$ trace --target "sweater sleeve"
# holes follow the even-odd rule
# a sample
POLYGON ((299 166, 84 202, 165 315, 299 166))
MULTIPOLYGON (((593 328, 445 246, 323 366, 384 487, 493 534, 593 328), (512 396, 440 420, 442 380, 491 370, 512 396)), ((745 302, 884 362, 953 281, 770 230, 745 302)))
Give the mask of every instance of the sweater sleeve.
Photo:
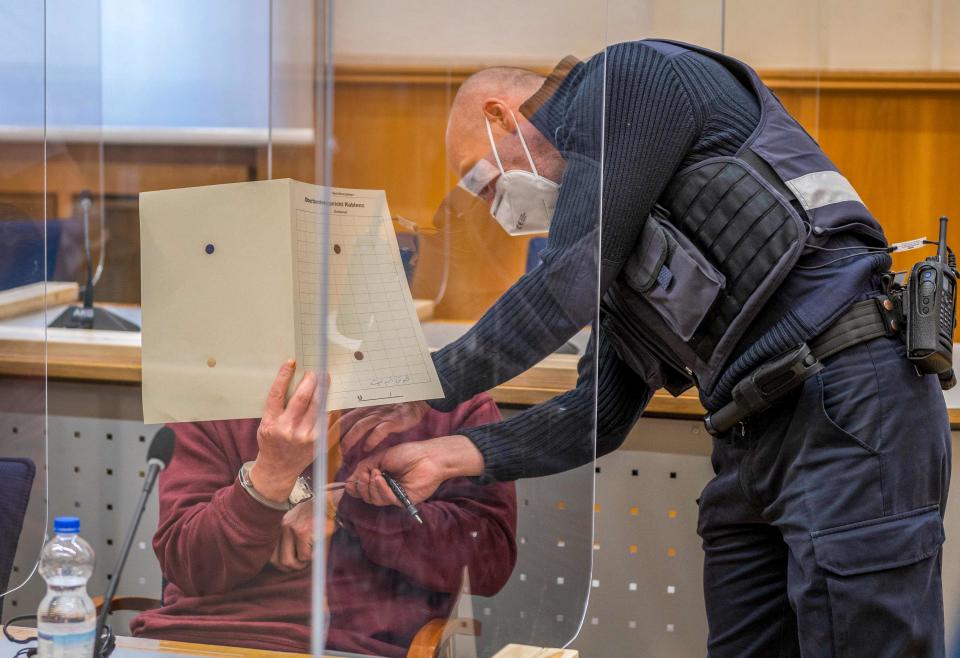
POLYGON ((252 499, 237 481, 238 460, 228 455, 216 425, 211 422, 176 425, 177 448, 171 465, 161 473, 159 486, 160 520, 153 544, 164 576, 188 595, 195 596, 224 593, 259 574, 267 564, 279 539, 283 511, 271 509, 252 499))
POLYGON ((575 389, 528 409, 505 421, 462 430, 484 456, 485 478, 500 481, 543 476, 571 469, 590 462, 597 456, 608 454, 620 446, 654 392, 647 382, 621 360, 601 329, 592 336, 587 351, 580 361, 578 380, 575 389), (599 335, 599 350, 595 360, 594 355, 596 349, 599 335))
MULTIPOLYGON (((343 496, 338 512, 346 527, 358 537, 364 553, 374 563, 402 573, 416 581, 427 590, 455 594, 460 590, 464 566, 468 569, 472 593, 487 596, 495 594, 508 580, 516 561, 516 497, 514 486, 508 483, 481 484, 468 478, 457 478, 444 483, 431 498, 418 506, 424 524, 417 523, 405 510, 398 507, 375 507, 351 496, 343 496)), ((493 401, 489 399, 466 416, 464 426, 498 421, 500 416, 493 401)))
MULTIPOLYGON (((541 253, 542 263, 507 290, 464 336, 434 354, 434 359, 446 398, 431 402, 436 409, 448 410, 479 392, 488 390, 532 367, 596 317, 597 302, 617 275, 634 247, 644 221, 699 134, 698 121, 681 82, 668 58, 650 47, 635 43, 612 47, 583 65, 576 90, 567 100, 563 123, 550 134, 567 161, 546 250, 541 253)), ((540 112, 558 114, 548 100, 540 112)), ((533 116, 530 120, 542 130, 548 129, 533 116)))

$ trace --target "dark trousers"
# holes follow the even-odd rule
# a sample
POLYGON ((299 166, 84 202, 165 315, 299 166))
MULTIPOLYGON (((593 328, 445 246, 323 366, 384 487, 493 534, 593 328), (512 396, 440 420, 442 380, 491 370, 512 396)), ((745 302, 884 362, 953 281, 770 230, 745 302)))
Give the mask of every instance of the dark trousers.
POLYGON ((903 344, 895 339, 880 338, 849 349, 827 360, 825 369, 776 406, 748 421, 742 437, 714 441, 713 464, 716 476, 701 492, 699 530, 705 553, 704 587, 709 630, 709 655, 716 658, 777 657, 937 657, 945 656, 941 572, 944 509, 950 476, 950 432, 944 401, 935 376, 918 376, 906 358, 903 344))

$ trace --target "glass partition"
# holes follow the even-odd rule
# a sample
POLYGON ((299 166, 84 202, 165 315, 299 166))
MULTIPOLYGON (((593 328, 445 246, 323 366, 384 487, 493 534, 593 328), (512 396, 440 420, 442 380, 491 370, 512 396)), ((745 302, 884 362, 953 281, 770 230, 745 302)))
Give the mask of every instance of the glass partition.
POLYGON ((44 79, 45 17, 42 4, 10 2, 0 2, 0 83, 6 91, 0 114, 0 307, 0 357, 3 373, 0 383, 0 476, 5 504, 2 525, 3 546, 0 554, 0 609, 3 619, 34 612, 35 602, 24 589, 34 573, 47 526, 47 485, 46 366, 45 329, 51 306, 76 298, 76 287, 66 286, 56 294, 55 272, 62 222, 57 219, 57 199, 48 195, 45 183, 45 98, 44 79))
POLYGON ((129 629, 136 636, 216 645, 303 652, 311 650, 312 511, 307 480, 313 459, 313 419, 322 414, 311 394, 325 354, 321 305, 314 298, 326 289, 326 274, 317 233, 322 226, 324 193, 314 185, 314 99, 315 26, 313 2, 148 3, 135 9, 122 2, 105 7, 105 22, 118 30, 107 50, 115 60, 111 90, 119 143, 106 154, 115 157, 118 171, 140 173, 125 189, 139 196, 140 303, 143 315, 143 416, 148 423, 164 422, 176 431, 176 455, 159 480, 159 516, 147 530, 163 582, 163 605, 133 618, 129 629), (120 91, 138 89, 151 101, 132 102, 120 91), (135 76, 124 70, 125 60, 134 62, 135 76))
MULTIPOLYGON (((379 236, 394 263, 364 287, 357 287, 366 256, 338 242, 338 208, 330 209, 329 361, 332 415, 329 478, 347 488, 329 496, 325 650, 392 656, 439 641, 445 656, 492 656, 511 643, 562 648, 578 634, 591 584, 597 337, 596 328, 606 26, 604 2, 571 3, 564 11, 511 5, 498 17, 466 3, 430 2, 414 6, 375 1, 337 4, 333 15, 331 182, 335 189, 383 190, 391 230, 379 236), (339 402, 345 364, 362 354, 375 376, 362 375, 382 404, 339 402), (408 294, 413 298, 413 311, 402 309, 408 294), (403 507, 402 489, 414 507, 403 507), (558 121, 568 111, 577 121, 558 121)), ((318 34, 331 26, 318 16, 318 34)))
MULTIPOLYGON (((291 521, 268 483, 289 479, 263 464, 240 476, 242 464, 258 461, 258 430, 272 384, 287 360, 296 360, 296 382, 322 355, 292 312, 299 304, 293 280, 295 222, 290 216, 288 175, 311 184, 314 168, 313 3, 137 3, 93 1, 0 4, 3 18, 0 72, 16 103, 3 103, 3 155, 0 159, 0 223, 0 288, 45 282, 48 300, 26 314, 0 320, 0 353, 2 373, 0 457, 30 458, 37 471, 9 587, 26 586, 5 598, 5 616, 35 613, 46 586, 32 571, 53 516, 76 515, 98 561, 87 591, 99 597, 119 578, 110 624, 117 635, 308 652, 310 648, 310 551, 297 557, 287 540, 291 521), (145 482, 153 476, 154 437, 164 424, 173 430, 176 442, 133 540, 123 576, 114 571, 145 482), (68 309, 93 304, 92 329, 68 309), (257 486, 267 492, 267 503, 256 499, 257 486)), ((325 289, 325 271, 315 268, 311 282, 316 291, 325 289)), ((294 475, 309 473, 312 449, 294 475)))
MULTIPOLYGON (((177 445, 136 534, 110 623, 118 635, 329 655, 492 657, 511 643, 578 650, 585 656, 704 654, 707 634, 696 499, 713 472, 695 390, 679 399, 648 389, 666 355, 634 358, 622 336, 649 320, 625 315, 623 303, 651 290, 623 272, 641 242, 635 199, 661 193, 643 187, 713 153, 711 143, 673 163, 631 131, 635 122, 658 121, 672 137, 689 128, 682 110, 665 110, 655 85, 632 86, 636 39, 676 39, 731 55, 749 63, 851 182, 893 242, 934 235, 937 216, 955 213, 957 48, 948 37, 960 14, 955 2, 864 4, 741 0, 509 2, 275 0, 139 3, 114 0, 0 2, 0 161, 0 455, 34 474, 8 575, 0 552, 4 618, 35 611, 45 588, 34 567, 54 515, 77 515, 98 557, 89 593, 105 593, 149 468, 148 449, 161 426, 172 428, 177 445), (657 418, 636 418, 647 402, 657 418)), ((944 583, 950 635, 960 586, 947 541, 944 583)), ((909 269, 914 253, 894 254, 895 269, 909 269)))

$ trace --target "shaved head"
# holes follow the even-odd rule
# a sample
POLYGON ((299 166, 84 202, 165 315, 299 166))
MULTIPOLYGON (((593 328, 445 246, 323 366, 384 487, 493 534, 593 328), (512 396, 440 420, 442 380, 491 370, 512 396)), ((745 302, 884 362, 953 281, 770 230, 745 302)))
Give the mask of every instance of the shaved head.
POLYGON ((446 148, 449 166, 458 176, 490 150, 484 119, 484 104, 490 100, 499 100, 519 117, 518 107, 537 91, 546 78, 528 69, 512 67, 492 67, 480 71, 468 77, 461 85, 454 99, 449 116, 446 134, 446 148))

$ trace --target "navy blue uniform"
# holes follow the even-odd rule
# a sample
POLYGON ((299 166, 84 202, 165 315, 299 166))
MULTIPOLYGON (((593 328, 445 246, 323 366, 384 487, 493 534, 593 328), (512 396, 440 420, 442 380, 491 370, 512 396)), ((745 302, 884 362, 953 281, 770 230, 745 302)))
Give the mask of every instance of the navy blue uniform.
POLYGON ((946 413, 936 376, 918 376, 906 358, 903 344, 894 338, 878 338, 826 359, 826 368, 787 401, 748 421, 743 439, 716 442, 712 461, 717 475, 701 494, 699 528, 705 552, 704 586, 710 632, 710 656, 780 656, 933 657, 945 655, 941 579, 942 518, 949 485, 951 446, 946 413))
MULTIPOLYGON (((533 125, 566 157, 567 165, 543 263, 512 286, 466 335, 434 356, 447 398, 430 403, 443 409, 520 373, 547 355, 598 315, 597 300, 627 285, 631 259, 654 204, 671 205, 663 195, 699 164, 740 159, 747 149, 773 169, 786 193, 779 196, 795 224, 810 232, 801 239, 802 252, 733 346, 721 340, 723 360, 674 337, 673 345, 693 356, 688 373, 699 379, 701 400, 712 411, 727 401, 734 383, 770 356, 820 334, 855 302, 879 294, 879 275, 889 264, 882 232, 851 186, 748 68, 718 55, 662 42, 619 43, 584 64, 565 61, 523 109, 533 125)), ((747 421, 744 432, 716 439, 713 460, 716 475, 701 495, 699 528, 706 555, 704 577, 711 656, 943 656, 944 648, 940 569, 943 515, 950 469, 950 437, 944 401, 935 376, 917 376, 897 339, 878 338, 825 359, 825 369, 779 405, 747 421)), ((545 475, 588 463, 595 453, 604 454, 619 446, 655 389, 677 383, 675 362, 642 346, 628 357, 601 312, 575 389, 503 422, 464 431, 483 453, 487 478, 508 479, 545 475)), ((646 305, 637 317, 634 335, 655 333, 671 347, 669 333, 646 305)), ((675 214, 668 219, 693 242, 704 237, 675 214)), ((720 189, 713 207, 722 207, 726 194, 720 189)), ((704 222, 718 219, 709 207, 704 222)))

